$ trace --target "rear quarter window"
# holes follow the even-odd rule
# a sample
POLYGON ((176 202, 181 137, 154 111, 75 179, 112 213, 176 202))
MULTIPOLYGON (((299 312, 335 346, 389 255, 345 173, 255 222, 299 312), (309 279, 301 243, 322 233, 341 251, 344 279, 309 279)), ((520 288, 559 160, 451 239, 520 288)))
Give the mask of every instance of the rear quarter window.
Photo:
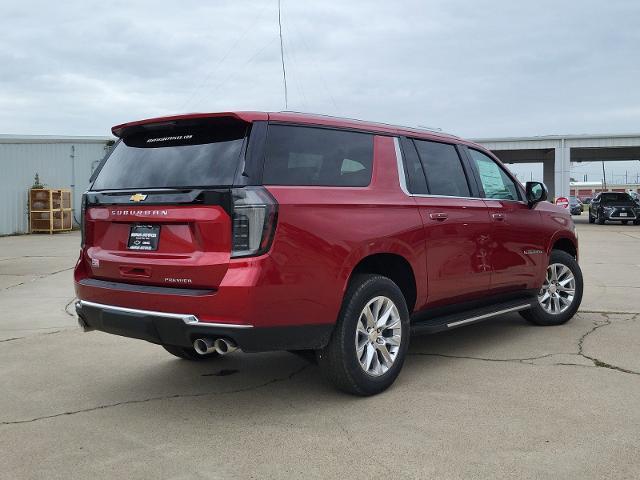
POLYGON ((370 184, 372 172, 373 154, 373 135, 365 133, 310 127, 282 125, 270 125, 268 130, 263 179, 265 185, 333 186, 362 187, 370 184))

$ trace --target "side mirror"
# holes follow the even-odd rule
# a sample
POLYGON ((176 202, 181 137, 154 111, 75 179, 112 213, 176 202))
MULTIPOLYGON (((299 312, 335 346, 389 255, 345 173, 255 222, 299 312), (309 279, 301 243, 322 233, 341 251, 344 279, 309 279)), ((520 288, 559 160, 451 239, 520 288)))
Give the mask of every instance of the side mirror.
POLYGON ((548 196, 548 191, 546 187, 543 183, 539 182, 526 182, 526 195, 528 204, 530 208, 533 207, 537 203, 547 200, 548 196))

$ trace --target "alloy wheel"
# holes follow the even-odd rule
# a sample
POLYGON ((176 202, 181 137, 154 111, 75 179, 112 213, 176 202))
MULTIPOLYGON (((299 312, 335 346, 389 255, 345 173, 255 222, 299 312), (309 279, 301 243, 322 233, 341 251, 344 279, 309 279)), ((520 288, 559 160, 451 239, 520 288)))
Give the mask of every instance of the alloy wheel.
POLYGON ((538 296, 538 300, 543 309, 548 313, 556 315, 564 312, 572 305, 575 294, 575 277, 569 268, 565 265, 561 263, 555 263, 548 266, 545 280, 538 296))
POLYGON ((362 310, 357 322, 355 341, 356 353, 359 364, 364 372, 372 376, 380 376, 387 372, 393 365, 400 349, 402 333, 402 328, 400 315, 396 306, 392 300, 384 296, 377 296, 370 300, 362 310))

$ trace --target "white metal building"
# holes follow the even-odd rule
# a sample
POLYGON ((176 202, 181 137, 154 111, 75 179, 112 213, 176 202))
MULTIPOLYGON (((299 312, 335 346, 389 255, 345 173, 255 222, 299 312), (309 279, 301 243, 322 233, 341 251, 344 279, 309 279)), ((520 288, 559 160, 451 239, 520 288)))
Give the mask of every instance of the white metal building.
POLYGON ((0 135, 0 235, 28 232, 28 190, 33 184, 37 172, 42 183, 51 188, 70 188, 73 193, 74 218, 78 219, 81 196, 87 187, 89 178, 93 170, 108 151, 114 139, 109 137, 34 136, 29 135, 0 135))

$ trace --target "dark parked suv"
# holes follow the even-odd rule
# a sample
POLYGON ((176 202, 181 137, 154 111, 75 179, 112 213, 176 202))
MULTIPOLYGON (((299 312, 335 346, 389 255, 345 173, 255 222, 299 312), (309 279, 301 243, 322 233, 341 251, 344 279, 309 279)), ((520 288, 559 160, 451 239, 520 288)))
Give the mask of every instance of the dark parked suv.
POLYGON ((559 325, 569 320, 579 308, 583 290, 575 228, 568 211, 546 202, 545 185, 532 181, 524 187, 485 148, 456 137, 416 129, 321 116, 287 113, 239 112, 175 116, 122 124, 112 129, 119 140, 112 152, 99 166, 83 199, 82 250, 74 272, 79 322, 87 330, 95 329, 157 343, 174 355, 189 360, 213 359, 239 348, 246 352, 287 350, 314 357, 325 376, 339 388, 360 395, 376 394, 391 385, 402 367, 411 335, 444 331, 514 311, 537 325, 559 325))
POLYGON ((603 192, 596 195, 589 206, 589 222, 594 223, 603 224, 607 221, 619 221, 623 224, 627 224, 631 221, 636 225, 640 224, 640 206, 629 194, 622 192, 603 192))

